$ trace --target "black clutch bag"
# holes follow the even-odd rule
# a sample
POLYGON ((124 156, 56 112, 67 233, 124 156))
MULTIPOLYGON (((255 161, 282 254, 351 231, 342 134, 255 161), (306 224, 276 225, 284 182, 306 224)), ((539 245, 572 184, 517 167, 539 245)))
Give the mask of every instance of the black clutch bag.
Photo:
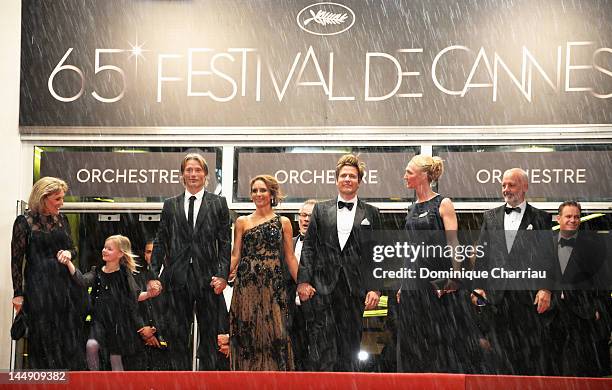
POLYGON ((14 319, 11 328, 11 338, 14 340, 18 340, 24 337, 26 337, 28 328, 27 321, 27 316, 24 311, 25 310, 20 310, 14 319))

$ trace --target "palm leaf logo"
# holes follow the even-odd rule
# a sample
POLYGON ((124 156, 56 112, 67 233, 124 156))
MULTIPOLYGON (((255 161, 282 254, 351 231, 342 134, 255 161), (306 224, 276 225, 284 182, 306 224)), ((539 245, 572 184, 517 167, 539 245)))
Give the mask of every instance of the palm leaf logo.
POLYGON ((308 10, 313 17, 304 20, 304 26, 308 25, 309 23, 313 21, 319 24, 324 26, 329 25, 335 25, 343 23, 348 17, 346 13, 333 13, 321 10, 318 10, 316 14, 312 10, 308 10))

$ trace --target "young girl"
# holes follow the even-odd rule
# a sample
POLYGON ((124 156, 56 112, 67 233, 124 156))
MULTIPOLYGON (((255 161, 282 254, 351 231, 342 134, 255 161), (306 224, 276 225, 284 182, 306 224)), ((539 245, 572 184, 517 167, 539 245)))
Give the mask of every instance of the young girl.
POLYGON ((122 356, 133 354, 140 342, 138 334, 146 341, 154 336, 155 328, 148 326, 144 326, 138 310, 137 302, 139 290, 132 276, 135 266, 129 238, 121 235, 115 235, 107 238, 102 252, 102 257, 105 264, 101 269, 92 268, 90 272, 83 274, 77 269, 69 259, 58 260, 67 266, 71 275, 78 284, 84 287, 92 287, 91 296, 93 304, 93 310, 91 331, 86 345, 87 363, 90 370, 94 371, 99 370, 99 354, 100 344, 104 345, 110 355, 111 367, 113 371, 123 371, 122 356))

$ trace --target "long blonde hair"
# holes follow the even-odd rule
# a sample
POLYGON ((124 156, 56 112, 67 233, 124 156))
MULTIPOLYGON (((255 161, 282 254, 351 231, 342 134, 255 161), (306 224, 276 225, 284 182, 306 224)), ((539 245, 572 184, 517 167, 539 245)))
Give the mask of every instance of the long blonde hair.
POLYGON ((114 243, 117 247, 123 254, 120 260, 120 264, 126 266, 132 273, 136 270, 136 266, 134 258, 135 256, 131 250, 131 244, 130 239, 122 235, 112 235, 105 240, 105 244, 110 241, 114 243))

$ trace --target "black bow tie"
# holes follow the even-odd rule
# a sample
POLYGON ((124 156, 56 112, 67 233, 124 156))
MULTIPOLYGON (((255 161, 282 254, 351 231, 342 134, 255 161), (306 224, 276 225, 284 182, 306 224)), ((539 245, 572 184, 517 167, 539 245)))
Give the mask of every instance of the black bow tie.
POLYGON ((298 236, 298 241, 303 241, 304 239, 304 235, 300 234, 298 236))
POLYGON ((574 247, 576 243, 576 239, 575 237, 573 238, 566 239, 564 238, 560 238, 559 242, 559 246, 563 247, 567 246, 574 247))
POLYGON ((504 209, 506 214, 511 214, 513 212, 521 213, 521 208, 517 206, 518 207, 507 207, 507 205, 504 209))
POLYGON ((348 202, 338 201, 338 208, 341 209, 345 207, 350 211, 351 211, 354 206, 354 203, 350 202, 348 202))

